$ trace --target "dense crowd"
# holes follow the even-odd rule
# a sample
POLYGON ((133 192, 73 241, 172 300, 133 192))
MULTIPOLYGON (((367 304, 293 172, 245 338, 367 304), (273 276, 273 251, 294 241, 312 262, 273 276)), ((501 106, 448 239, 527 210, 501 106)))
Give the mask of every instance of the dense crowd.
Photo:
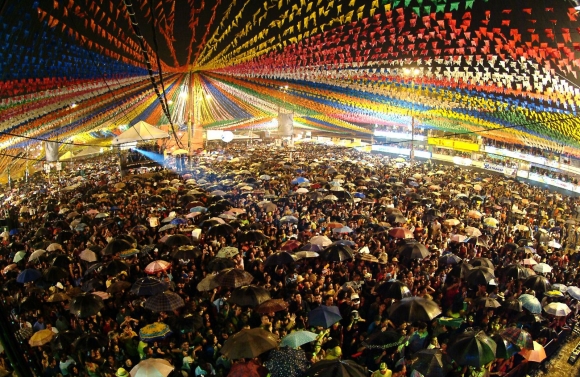
POLYGON ((40 174, 5 190, 4 207, 10 227, 4 233, 0 253, 3 304, 15 323, 15 333, 32 368, 44 376, 127 376, 133 367, 147 359, 166 359, 174 368, 172 374, 185 376, 238 375, 305 376, 308 368, 338 360, 352 360, 374 376, 444 375, 455 376, 503 375, 519 365, 539 363, 534 347, 543 346, 574 325, 580 296, 580 277, 577 273, 580 239, 576 230, 578 199, 487 173, 428 163, 399 163, 383 155, 366 154, 349 149, 305 145, 292 152, 272 146, 222 150, 193 157, 180 175, 168 168, 122 176, 113 160, 93 160, 69 170, 59 182, 50 183, 40 174), (271 347, 244 359, 234 356, 234 352, 249 352, 265 342, 243 343, 237 336, 259 328, 292 347, 271 347), (459 355, 472 350, 459 341, 494 343, 493 355, 459 355), (443 363, 435 374, 436 364, 424 361, 437 356, 443 363), (314 334, 308 342, 290 342, 314 334))

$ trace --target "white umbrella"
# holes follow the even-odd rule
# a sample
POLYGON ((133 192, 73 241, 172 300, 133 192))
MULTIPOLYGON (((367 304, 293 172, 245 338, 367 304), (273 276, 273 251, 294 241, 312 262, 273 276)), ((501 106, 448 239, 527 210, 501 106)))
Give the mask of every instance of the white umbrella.
POLYGON ((579 288, 575 286, 569 286, 567 289, 567 293, 573 298, 577 300, 580 300, 580 288, 579 288))
POLYGON ((130 373, 131 377, 166 377, 173 371, 174 367, 167 361, 163 359, 152 358, 143 360, 131 369, 130 373))
POLYGON ((29 261, 33 261, 37 259, 42 256, 42 255, 46 253, 46 250, 38 249, 39 250, 35 250, 31 255, 29 259, 29 261))
POLYGON ((309 192, 309 190, 303 187, 298 189, 297 188, 296 193, 300 194, 304 194, 309 192))
POLYGON ((471 237, 478 237, 482 235, 481 231, 477 228, 469 226, 465 228, 465 233, 471 237))
POLYGON ((550 247, 557 249, 561 248, 561 244, 560 244, 554 240, 553 240, 549 242, 548 245, 550 247))
POLYGON ((548 273, 552 271, 552 267, 549 265, 545 263, 538 263, 540 264, 534 265, 533 270, 538 273, 548 273))
POLYGON ((315 236, 311 238, 309 242, 312 244, 318 245, 324 247, 328 246, 333 243, 332 242, 328 237, 324 236, 315 236))
POLYGON ((565 304, 560 302, 553 302, 543 307, 545 308, 542 309, 547 313, 558 317, 564 317, 571 313, 571 309, 565 304))
POLYGON ((90 263, 98 260, 96 253, 89 249, 84 249, 84 250, 80 252, 79 257, 80 259, 90 263))

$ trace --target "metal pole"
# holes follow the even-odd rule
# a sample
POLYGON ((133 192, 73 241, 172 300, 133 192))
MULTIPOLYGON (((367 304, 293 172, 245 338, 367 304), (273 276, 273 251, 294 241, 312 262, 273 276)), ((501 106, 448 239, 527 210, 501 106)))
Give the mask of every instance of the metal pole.
POLYGON ((412 115, 411 130, 411 141, 410 156, 410 160, 412 164, 414 161, 414 142, 415 120, 414 115, 412 115))

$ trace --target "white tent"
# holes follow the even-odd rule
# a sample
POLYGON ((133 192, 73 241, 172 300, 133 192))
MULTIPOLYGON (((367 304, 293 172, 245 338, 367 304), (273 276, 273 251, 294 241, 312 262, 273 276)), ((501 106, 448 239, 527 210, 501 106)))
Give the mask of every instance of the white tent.
POLYGON ((140 142, 158 139, 169 138, 169 134, 166 132, 143 121, 140 121, 132 127, 126 131, 114 138, 112 144, 115 145, 130 143, 140 142))
POLYGON ((99 154, 101 153, 101 149, 98 147, 94 146, 90 146, 84 149, 74 156, 75 159, 88 157, 99 154))

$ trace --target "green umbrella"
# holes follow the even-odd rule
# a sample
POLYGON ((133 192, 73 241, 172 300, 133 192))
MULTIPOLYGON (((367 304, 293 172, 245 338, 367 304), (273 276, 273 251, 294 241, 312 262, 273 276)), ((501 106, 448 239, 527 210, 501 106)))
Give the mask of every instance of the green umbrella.
POLYGON ((448 355, 460 365, 465 366, 472 366, 477 368, 492 362, 496 357, 496 352, 497 346, 494 340, 489 337, 482 331, 477 332, 473 330, 469 330, 454 338, 448 348, 448 355))

